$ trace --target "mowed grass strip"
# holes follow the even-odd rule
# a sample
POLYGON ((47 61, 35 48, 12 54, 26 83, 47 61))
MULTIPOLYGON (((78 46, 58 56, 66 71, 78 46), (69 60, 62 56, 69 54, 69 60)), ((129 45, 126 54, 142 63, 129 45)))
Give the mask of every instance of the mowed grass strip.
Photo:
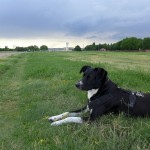
MULTIPOLYGON (((79 73, 80 68, 84 65, 100 66, 108 70, 109 76, 111 79, 121 87, 134 90, 141 90, 144 92, 150 91, 150 72, 146 68, 150 66, 150 61, 148 61, 144 64, 144 68, 136 69, 139 67, 132 67, 132 61, 138 62, 139 58, 141 62, 150 57, 148 53, 140 53, 136 59, 136 53, 126 53, 128 54, 121 53, 102 53, 92 52, 82 53, 68 52, 66 53, 60 52, 42 53, 28 53, 10 57, 6 60, 2 62, 5 69, 0 69, 0 71, 3 70, 0 76, 0 92, 1 96, 0 103, 0 120, 1 124, 0 137, 1 149, 4 150, 13 149, 17 150, 24 149, 29 149, 70 150, 70 149, 77 150, 93 150, 97 149, 116 150, 126 150, 133 149, 146 150, 150 149, 150 118, 127 118, 122 114, 115 116, 111 114, 101 117, 91 124, 86 123, 81 125, 71 124, 55 127, 51 127, 47 119, 50 116, 81 107, 87 102, 87 98, 86 93, 78 90, 74 85, 81 77, 79 73), (129 56, 127 61, 131 62, 131 68, 129 63, 129 67, 121 68, 118 63, 106 63, 107 57, 109 62, 111 60, 110 54, 113 58, 119 55, 123 58, 127 59, 127 55, 129 56), (83 60, 94 56, 101 60, 105 59, 105 61, 95 63, 95 58, 93 62, 91 59, 83 60), (134 55, 134 61, 132 57, 130 57, 134 55)), ((123 65, 126 66, 126 61, 123 65)))
POLYGON ((135 53, 125 52, 106 52, 96 52, 98 53, 92 52, 82 52, 82 56, 81 53, 77 53, 76 57, 73 57, 74 54, 73 53, 67 54, 66 53, 67 59, 75 60, 75 61, 79 60, 80 61, 91 62, 95 64, 99 63, 103 63, 113 66, 113 68, 124 69, 128 69, 149 71, 150 70, 150 66, 146 64, 148 63, 149 65, 150 59, 150 53, 141 53, 133 52, 135 53))

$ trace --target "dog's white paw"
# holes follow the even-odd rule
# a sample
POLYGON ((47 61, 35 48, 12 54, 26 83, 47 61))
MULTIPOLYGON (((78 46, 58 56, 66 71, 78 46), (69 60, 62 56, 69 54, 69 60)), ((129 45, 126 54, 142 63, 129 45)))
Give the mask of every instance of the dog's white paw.
POLYGON ((68 117, 69 112, 65 112, 65 113, 55 116, 50 117, 47 119, 51 122, 54 122, 62 119, 68 117))
POLYGON ((56 119, 56 117, 54 116, 50 117, 47 119, 51 122, 54 122, 56 119))
POLYGON ((56 126, 68 123, 80 123, 78 124, 83 123, 83 119, 80 117, 69 117, 64 119, 63 119, 52 123, 51 126, 56 126))
POLYGON ((62 124, 60 121, 56 121, 56 122, 51 123, 51 126, 58 126, 62 124))

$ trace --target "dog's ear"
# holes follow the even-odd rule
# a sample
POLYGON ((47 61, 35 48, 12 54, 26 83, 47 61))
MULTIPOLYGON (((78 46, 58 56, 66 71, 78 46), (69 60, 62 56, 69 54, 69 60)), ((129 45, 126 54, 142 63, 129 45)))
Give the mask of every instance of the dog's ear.
POLYGON ((94 68, 94 71, 97 73, 100 78, 101 79, 105 79, 107 76, 107 71, 105 69, 101 68, 94 68))
POLYGON ((90 66, 83 66, 80 71, 80 73, 84 72, 83 73, 88 69, 92 67, 90 66))

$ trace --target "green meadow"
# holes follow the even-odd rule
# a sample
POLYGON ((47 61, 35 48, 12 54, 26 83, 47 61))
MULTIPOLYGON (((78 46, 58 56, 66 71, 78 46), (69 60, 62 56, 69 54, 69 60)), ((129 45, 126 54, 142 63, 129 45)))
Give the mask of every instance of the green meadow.
POLYGON ((114 52, 37 52, 33 53, 27 53, 11 56, 7 58, 0 59, 0 149, 3 150, 150 150, 150 118, 138 118, 126 117, 122 114, 117 115, 109 114, 97 119, 96 121, 90 124, 69 124, 55 127, 51 126, 48 117, 55 115, 84 106, 87 101, 87 97, 86 93, 75 88, 75 83, 82 77, 79 73, 80 68, 84 65, 90 65, 94 67, 103 67, 108 71, 108 75, 111 80, 118 84, 118 86, 136 91, 150 92, 150 53, 114 52))

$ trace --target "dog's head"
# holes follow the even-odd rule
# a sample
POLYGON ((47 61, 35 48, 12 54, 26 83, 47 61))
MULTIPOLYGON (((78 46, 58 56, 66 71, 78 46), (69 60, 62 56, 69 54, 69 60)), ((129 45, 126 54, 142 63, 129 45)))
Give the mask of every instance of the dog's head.
POLYGON ((82 78, 76 85, 76 87, 80 89, 81 90, 89 91, 89 90, 101 88, 106 81, 107 77, 107 71, 106 71, 102 68, 93 68, 89 66, 83 66, 80 71, 80 73, 83 73, 83 77, 82 78))

